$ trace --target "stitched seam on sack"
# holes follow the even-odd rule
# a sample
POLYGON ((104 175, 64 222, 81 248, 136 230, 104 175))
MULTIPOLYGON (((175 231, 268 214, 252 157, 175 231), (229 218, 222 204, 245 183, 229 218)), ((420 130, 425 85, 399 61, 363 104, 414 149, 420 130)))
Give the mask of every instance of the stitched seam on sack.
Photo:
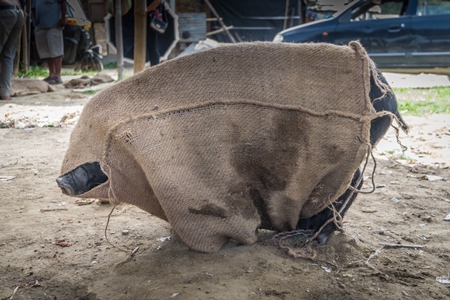
POLYGON ((318 112, 299 105, 294 106, 270 104, 247 100, 231 101, 224 100, 220 101, 214 101, 193 105, 189 107, 167 109, 158 113, 148 113, 122 121, 118 123, 110 129, 107 135, 105 151, 103 154, 103 161, 106 161, 107 153, 114 135, 118 128, 125 124, 144 119, 164 119, 165 116, 173 116, 177 114, 189 114, 190 111, 211 110, 221 107, 223 109, 233 108, 230 106, 240 106, 244 107, 251 106, 256 106, 260 108, 278 110, 294 111, 306 113, 312 116, 321 117, 327 117, 331 116, 351 119, 363 123, 370 122, 370 120, 374 118, 373 113, 369 111, 367 116, 353 113, 347 113, 334 110, 327 110, 323 112, 318 112))

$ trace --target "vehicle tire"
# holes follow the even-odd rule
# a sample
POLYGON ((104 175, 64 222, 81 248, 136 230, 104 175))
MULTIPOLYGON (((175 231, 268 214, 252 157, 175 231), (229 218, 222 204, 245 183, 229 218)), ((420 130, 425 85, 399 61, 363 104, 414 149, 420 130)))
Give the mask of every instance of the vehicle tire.
POLYGON ((93 58, 94 62, 94 66, 93 70, 97 71, 98 72, 104 71, 102 70, 104 69, 102 61, 97 57, 94 56, 93 58))
POLYGON ((82 72, 92 71, 96 71, 99 72, 103 71, 103 64, 101 60, 97 57, 93 56, 86 56, 82 59, 80 68, 82 72))

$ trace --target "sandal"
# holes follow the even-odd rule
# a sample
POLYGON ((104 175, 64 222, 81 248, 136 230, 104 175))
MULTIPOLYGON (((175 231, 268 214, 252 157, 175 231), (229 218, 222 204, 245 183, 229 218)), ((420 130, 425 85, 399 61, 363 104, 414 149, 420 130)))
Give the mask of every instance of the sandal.
POLYGON ((53 79, 55 83, 53 84, 61 84, 64 82, 62 80, 57 77, 53 77, 52 79, 53 79))
POLYGON ((42 80, 46 82, 48 83, 50 83, 48 82, 52 80, 52 78, 51 77, 47 77, 42 80))
POLYGON ((48 77, 44 79, 44 81, 51 85, 60 84, 64 83, 59 78, 55 77, 48 77))

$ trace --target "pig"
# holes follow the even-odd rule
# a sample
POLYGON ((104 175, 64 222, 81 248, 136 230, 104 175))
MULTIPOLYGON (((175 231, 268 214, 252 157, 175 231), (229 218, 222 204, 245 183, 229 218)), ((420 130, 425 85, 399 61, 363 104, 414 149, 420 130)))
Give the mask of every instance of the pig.
MULTIPOLYGON (((370 85, 371 88, 369 94, 373 106, 377 112, 386 111, 393 113, 401 123, 401 129, 406 132, 408 132, 408 126, 402 118, 398 110, 397 101, 395 96, 392 91, 389 91, 383 95, 383 91, 376 84, 373 76, 371 76, 370 85)), ((317 214, 307 219, 300 219, 297 225, 297 229, 306 230, 311 230, 315 232, 321 228, 328 220, 333 218, 333 211, 327 208, 317 214)), ((372 119, 370 131, 370 142, 372 146, 375 146, 385 134, 391 125, 391 116, 384 116, 373 120, 372 119)), ((318 243, 322 245, 326 243, 330 235, 337 230, 335 223, 331 222, 325 226, 317 237, 318 243)), ((345 193, 336 200, 333 204, 336 210, 339 211, 342 207, 345 201, 352 192, 352 189, 347 189, 345 193)), ((362 181, 357 185, 359 177, 361 176, 361 170, 356 170, 351 183, 351 186, 359 190, 362 185, 362 181)), ((350 198, 346 206, 341 213, 342 219, 356 198, 357 193, 353 193, 350 198)), ((382 74, 377 68, 376 72, 380 81, 386 85, 390 86, 382 74)))
MULTIPOLYGON (((85 193, 108 180, 107 176, 101 169, 99 162, 90 162, 82 165, 56 179, 58 185, 64 194, 72 196, 80 195, 85 193)), ((407 131, 408 127, 401 117, 398 110, 396 98, 392 91, 388 91, 385 95, 380 87, 371 75, 370 85, 371 89, 369 95, 374 108, 377 112, 386 111, 390 112, 395 115, 400 122, 403 130, 407 131)), ((307 219, 300 219, 297 224, 297 229, 310 230, 317 231, 325 222, 333 217, 333 211, 327 208, 317 214, 307 219)), ((372 120, 370 131, 370 142, 374 147, 388 130, 391 124, 391 116, 384 116, 372 120)), ((320 233, 317 238, 318 244, 325 244, 330 234, 337 230, 335 223, 331 222, 320 233)), ((335 209, 339 211, 347 198, 352 191, 349 188, 345 193, 338 198, 334 203, 335 209)), ((363 183, 356 184, 362 172, 359 169, 355 171, 351 184, 352 187, 359 189, 363 183)), ((342 218, 358 195, 354 192, 342 213, 342 218)), ((380 81, 388 86, 386 79, 379 70, 375 71, 380 81)))

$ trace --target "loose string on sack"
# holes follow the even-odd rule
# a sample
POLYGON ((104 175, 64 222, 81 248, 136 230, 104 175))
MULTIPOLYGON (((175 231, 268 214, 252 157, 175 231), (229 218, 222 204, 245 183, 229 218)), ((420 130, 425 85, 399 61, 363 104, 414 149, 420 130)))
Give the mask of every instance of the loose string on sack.
POLYGON ((385 116, 388 116, 392 119, 390 120, 394 119, 399 127, 394 126, 392 120, 390 126, 395 130, 395 134, 397 143, 398 143, 402 150, 402 152, 405 152, 408 148, 401 143, 400 138, 400 131, 399 126, 405 134, 409 134, 409 129, 408 125, 403 122, 394 113, 387 111, 381 111, 379 112, 378 112, 371 118, 372 120, 378 118, 385 116))
POLYGON ((364 178, 364 174, 366 170, 369 161, 369 157, 371 157, 374 165, 372 171, 371 176, 372 190, 368 192, 364 192, 361 190, 357 189, 350 185, 348 188, 353 192, 350 193, 350 197, 354 194, 352 193, 370 194, 374 192, 375 190, 375 182, 374 180, 377 164, 373 151, 372 145, 369 143, 364 143, 367 147, 367 151, 366 158, 365 162, 359 177, 355 185, 355 186, 359 186, 364 178))
POLYGON ((107 165, 103 167, 107 173, 109 178, 110 184, 108 188, 108 198, 110 199, 114 199, 116 203, 115 203, 107 217, 107 222, 105 226, 104 233, 105 240, 112 246, 117 249, 121 251, 129 253, 129 256, 123 261, 117 264, 115 267, 117 267, 129 261, 136 253, 139 249, 139 247, 138 246, 131 250, 131 253, 130 251, 112 243, 108 238, 107 231, 110 221, 111 216, 117 205, 117 198, 115 198, 114 192, 112 188, 112 184, 113 182, 112 177, 112 173, 110 167, 107 165), (107 168, 108 170, 107 172, 106 170, 107 168))

